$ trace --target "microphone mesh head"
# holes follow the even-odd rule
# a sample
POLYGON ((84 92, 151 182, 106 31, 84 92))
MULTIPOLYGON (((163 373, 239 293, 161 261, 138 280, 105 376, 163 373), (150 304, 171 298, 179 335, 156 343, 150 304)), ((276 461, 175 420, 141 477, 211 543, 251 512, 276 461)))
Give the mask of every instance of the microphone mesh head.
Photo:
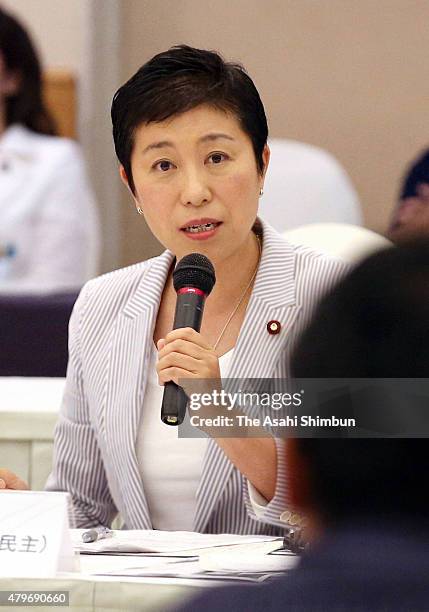
POLYGON ((198 253, 191 253, 182 258, 177 264, 173 273, 173 282, 176 292, 181 289, 187 287, 191 287, 199 289, 204 292, 207 297, 210 294, 216 281, 215 272, 213 265, 207 257, 198 253))

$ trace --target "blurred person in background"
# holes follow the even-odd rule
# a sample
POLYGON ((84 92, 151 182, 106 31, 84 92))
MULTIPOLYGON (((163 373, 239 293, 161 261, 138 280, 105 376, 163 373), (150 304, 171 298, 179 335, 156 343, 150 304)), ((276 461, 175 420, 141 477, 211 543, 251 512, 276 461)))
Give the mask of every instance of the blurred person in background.
MULTIPOLYGON (((429 609, 429 520, 425 492, 429 463, 427 439, 357 439, 289 438, 285 455, 291 505, 307 518, 307 532, 310 542, 297 567, 270 585, 213 590, 183 607, 194 612, 215 612, 226 609, 247 612, 294 610, 301 611, 421 611, 429 609)), ((353 271, 321 302, 312 321, 298 341, 291 360, 292 373, 299 378, 429 378, 429 245, 423 240, 413 244, 385 250, 370 257, 353 271)))
POLYGON ((423 152, 412 164, 408 170, 404 179, 401 191, 398 205, 393 213, 389 228, 386 236, 395 243, 399 244, 412 238, 418 236, 425 236, 429 238, 429 149, 423 152))
POLYGON ((43 101, 41 67, 33 44, 28 34, 15 18, 0 8, 0 292, 7 293, 63 291, 80 287, 98 271, 99 229, 95 200, 89 184, 79 146, 71 140, 56 136, 55 125, 43 101))

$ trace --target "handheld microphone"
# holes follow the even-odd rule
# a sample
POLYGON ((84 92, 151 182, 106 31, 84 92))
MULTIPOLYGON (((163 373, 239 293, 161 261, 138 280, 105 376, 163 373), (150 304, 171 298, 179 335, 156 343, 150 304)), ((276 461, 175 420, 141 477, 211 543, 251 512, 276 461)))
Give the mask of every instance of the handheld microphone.
MULTIPOLYGON (((205 300, 212 290, 216 280, 214 267, 208 258, 198 253, 192 253, 182 258, 177 264, 173 273, 173 284, 177 294, 176 308, 173 325, 173 329, 190 327, 199 332, 200 330, 205 300)), ((161 419, 165 424, 175 426, 181 424, 184 420, 188 398, 184 390, 172 381, 165 383, 161 413, 161 419)))

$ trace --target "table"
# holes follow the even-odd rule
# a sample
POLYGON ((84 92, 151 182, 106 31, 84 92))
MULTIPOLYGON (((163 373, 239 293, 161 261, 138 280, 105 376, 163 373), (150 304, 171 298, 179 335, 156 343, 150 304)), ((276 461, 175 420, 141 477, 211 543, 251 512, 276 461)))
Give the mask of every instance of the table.
POLYGON ((51 469, 52 460, 53 433, 61 404, 65 381, 65 378, 34 378, 0 377, 0 466, 9 468, 16 473, 28 483, 33 490, 42 490, 51 469))
MULTIPOLYGON (((37 590, 42 591, 70 591, 70 607, 61 608, 57 607, 37 606, 36 611, 50 612, 57 610, 88 612, 107 610, 111 612, 122 612, 126 610, 153 611, 167 612, 198 593, 202 585, 178 584, 169 579, 159 579, 99 577, 80 577, 76 578, 66 577, 59 577, 50 579, 40 578, 0 579, 0 591, 7 591, 37 590)), ((9 610, 29 610, 28 607, 14 607, 9 610)))
MULTIPOLYGON (((70 607, 63 609, 73 611, 89 611, 108 610, 112 612, 128 610, 157 611, 167 612, 195 596, 204 588, 219 587, 222 583, 218 581, 145 577, 138 578, 90 575, 95 571, 102 573, 116 567, 122 568, 137 566, 139 557, 130 556, 81 555, 81 571, 76 574, 62 574, 55 578, 0 578, 0 591, 19 590, 50 590, 57 591, 64 590, 70 592, 70 607)), ((278 546, 278 541, 259 545, 250 545, 246 556, 255 555, 252 551, 259 550, 263 547, 264 553, 278 546)), ((285 570, 297 564, 298 558, 285 558, 285 570)), ((37 610, 44 610, 52 612, 53 608, 37 606, 37 610)))
MULTIPOLYGON (((103 609, 112 612, 124 612, 125 610, 156 611, 165 612, 169 609, 173 609, 183 602, 195 596, 202 587, 198 586, 172 584, 168 579, 121 579, 97 577, 90 579, 55 578, 51 579, 0 579, 0 590, 5 591, 37 590, 46 591, 70 591, 70 606, 62 608, 56 607, 37 606, 36 611, 50 612, 57 610, 88 612, 98 612, 103 609)), ((9 610, 29 610, 28 607, 14 607, 9 610)))

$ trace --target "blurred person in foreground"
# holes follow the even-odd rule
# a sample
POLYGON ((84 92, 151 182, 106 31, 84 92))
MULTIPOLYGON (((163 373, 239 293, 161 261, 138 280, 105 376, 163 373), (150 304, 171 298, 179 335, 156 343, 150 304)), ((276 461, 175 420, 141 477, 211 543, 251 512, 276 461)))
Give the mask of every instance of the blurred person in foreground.
POLYGON ((395 243, 399 244, 406 242, 414 237, 423 236, 429 238, 429 150, 425 150, 411 165, 406 174, 402 186, 398 205, 393 213, 389 228, 386 236, 395 243))
MULTIPOLYGON (((257 216, 269 159, 268 128, 264 107, 254 83, 241 65, 225 61, 218 53, 182 45, 157 54, 145 64, 115 94, 112 106, 113 133, 122 179, 129 190, 137 213, 143 216, 154 235, 167 248, 162 255, 90 281, 80 293, 70 324, 70 355, 64 399, 56 431, 53 471, 46 488, 71 492, 77 526, 110 525, 118 510, 128 529, 190 530, 204 533, 283 534, 285 525, 279 517, 287 502, 285 486, 283 441, 268 437, 221 437, 209 432, 209 438, 184 438, 160 419, 164 383, 169 381, 214 379, 220 385, 223 378, 288 378, 290 349, 323 294, 345 273, 342 261, 288 243, 272 227, 257 216), (188 327, 172 330, 177 295, 171 278, 176 262, 195 251, 207 256, 216 269, 216 284, 207 299, 200 333, 188 327)), ((0 472, 5 485, 9 486, 10 473, 0 472)))
MULTIPOLYGON (((210 591, 183 608, 195 612, 209 612, 227 609, 238 611, 340 611, 411 610, 415 612, 429 609, 429 518, 425 492, 429 467, 428 441, 424 439, 295 439, 287 439, 286 457, 292 506, 307 516, 310 544, 296 568, 283 577, 268 585, 210 591)), ((332 293, 323 299, 312 321, 298 342, 292 358, 292 371, 297 377, 351 378, 429 377, 429 245, 419 242, 409 246, 388 249, 370 257, 350 274, 332 293)))
POLYGON ((87 178, 80 147, 70 139, 57 137, 54 123, 43 101, 41 67, 33 44, 28 34, 16 19, 0 8, 0 292, 7 293, 66 291, 81 287, 86 281, 97 273, 99 248, 99 227, 94 197, 87 178))

